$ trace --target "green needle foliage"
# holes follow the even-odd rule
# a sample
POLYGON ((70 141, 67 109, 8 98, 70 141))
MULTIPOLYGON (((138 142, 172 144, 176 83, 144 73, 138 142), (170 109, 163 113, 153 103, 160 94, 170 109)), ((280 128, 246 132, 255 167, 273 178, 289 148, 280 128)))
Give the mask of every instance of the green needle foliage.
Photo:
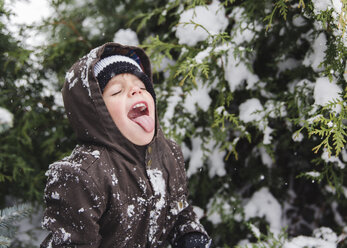
POLYGON ((20 204, 13 207, 11 207, 0 210, 0 247, 3 248, 9 247, 15 234, 15 229, 13 225, 15 222, 20 220, 28 216, 30 213, 32 209, 30 205, 28 204, 20 204))

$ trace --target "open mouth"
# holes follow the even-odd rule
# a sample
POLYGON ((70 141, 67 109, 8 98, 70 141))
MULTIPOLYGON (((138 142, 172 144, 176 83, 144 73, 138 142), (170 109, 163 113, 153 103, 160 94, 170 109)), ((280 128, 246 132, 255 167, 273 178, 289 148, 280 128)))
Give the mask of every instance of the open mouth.
POLYGON ((149 114, 148 106, 146 102, 139 102, 133 105, 128 113, 128 118, 133 121, 140 126, 147 132, 152 132, 154 128, 154 122, 153 118, 150 117, 149 114))
POLYGON ((149 116, 149 113, 147 105, 145 102, 141 102, 139 103, 135 103, 137 104, 133 105, 131 109, 128 113, 128 117, 129 119, 133 119, 140 116, 145 115, 149 116))

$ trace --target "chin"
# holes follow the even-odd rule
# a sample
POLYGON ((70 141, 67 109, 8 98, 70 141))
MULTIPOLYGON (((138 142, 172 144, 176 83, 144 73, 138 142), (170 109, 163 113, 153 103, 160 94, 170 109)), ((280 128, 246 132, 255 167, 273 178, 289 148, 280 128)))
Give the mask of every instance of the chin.
POLYGON ((140 140, 132 141, 132 143, 136 144, 134 145, 143 146, 148 145, 152 140, 152 138, 147 138, 149 139, 143 138, 140 140))
POLYGON ((144 146, 149 144, 152 140, 154 136, 154 131, 150 133, 143 132, 135 137, 129 138, 131 137, 127 138, 134 144, 140 146, 144 146))

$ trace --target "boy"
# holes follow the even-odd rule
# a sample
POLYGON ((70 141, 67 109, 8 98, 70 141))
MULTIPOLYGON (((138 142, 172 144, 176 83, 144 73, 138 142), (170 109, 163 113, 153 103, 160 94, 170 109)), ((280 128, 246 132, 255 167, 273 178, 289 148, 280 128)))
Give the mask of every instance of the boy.
POLYGON ((95 49, 75 63, 66 75, 66 81, 62 91, 66 112, 79 142, 70 156, 52 164, 46 174, 48 178, 45 191, 46 208, 42 225, 50 232, 40 247, 163 247, 169 242, 174 247, 209 247, 210 240, 187 201, 187 185, 183 158, 180 148, 172 141, 166 140, 160 127, 156 111, 155 94, 153 88, 150 61, 142 49, 113 43, 107 43, 95 49))

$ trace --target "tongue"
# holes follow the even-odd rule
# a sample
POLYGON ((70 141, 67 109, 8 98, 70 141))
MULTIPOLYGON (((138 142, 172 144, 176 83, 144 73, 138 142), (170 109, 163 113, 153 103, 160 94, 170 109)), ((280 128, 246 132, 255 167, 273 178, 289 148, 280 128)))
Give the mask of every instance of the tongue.
POLYGON ((139 125, 147 132, 152 132, 154 128, 154 121, 150 116, 144 115, 142 115, 132 119, 133 121, 139 125))

